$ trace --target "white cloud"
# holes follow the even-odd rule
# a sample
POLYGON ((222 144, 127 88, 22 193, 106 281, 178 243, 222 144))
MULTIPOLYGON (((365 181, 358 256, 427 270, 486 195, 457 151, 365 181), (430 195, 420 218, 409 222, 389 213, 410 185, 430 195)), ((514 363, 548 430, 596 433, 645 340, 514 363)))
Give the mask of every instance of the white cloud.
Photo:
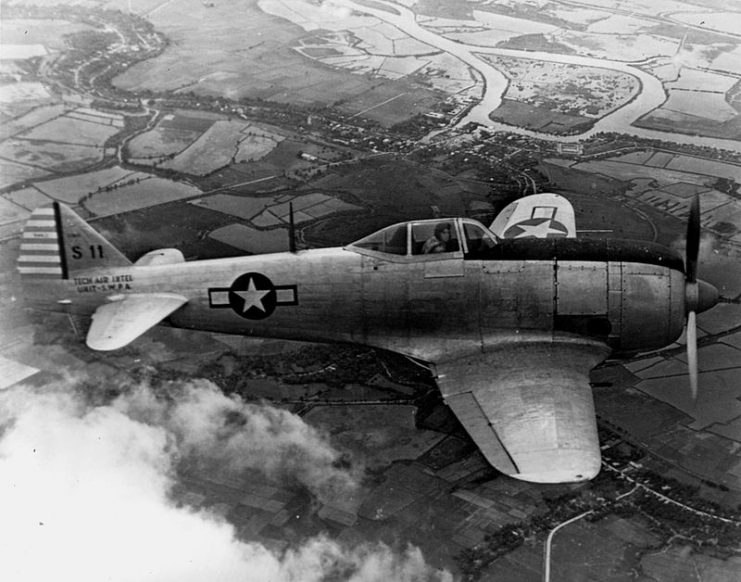
POLYGON ((257 467, 261 455, 272 455, 277 459, 266 464, 265 470, 287 478, 292 463, 299 463, 295 478, 319 493, 352 486, 354 477, 333 466, 337 454, 320 434, 289 413, 268 407, 253 406, 222 396, 211 384, 203 383, 181 387, 177 393, 158 398, 144 386, 108 405, 89 406, 66 385, 48 388, 42 393, 28 389, 0 392, 0 580, 31 582, 52 580, 81 582, 234 581, 317 581, 341 572, 339 578, 359 582, 387 580, 450 580, 449 574, 436 571, 427 566, 418 548, 396 553, 383 544, 366 544, 349 549, 321 535, 279 555, 258 544, 236 541, 232 525, 207 511, 175 506, 168 497, 175 480, 177 463, 191 456, 204 459, 214 453, 218 462, 234 463, 243 452, 247 459, 236 468, 257 467), (301 463, 300 456, 313 446, 320 452, 312 460, 329 472, 326 480, 301 463), (221 456, 217 447, 226 446, 221 456))

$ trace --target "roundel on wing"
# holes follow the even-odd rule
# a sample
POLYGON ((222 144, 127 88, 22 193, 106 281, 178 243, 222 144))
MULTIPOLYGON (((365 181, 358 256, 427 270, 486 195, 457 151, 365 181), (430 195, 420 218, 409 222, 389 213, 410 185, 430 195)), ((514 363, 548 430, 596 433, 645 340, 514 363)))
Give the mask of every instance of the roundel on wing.
POLYGON ((549 238, 561 238, 569 236, 567 227, 560 222, 549 218, 531 218, 517 223, 509 227, 503 234, 503 238, 522 238, 526 237, 549 238))
POLYGON ((275 287, 269 278, 259 273, 252 272, 244 274, 235 279, 228 291, 229 304, 238 315, 248 319, 265 319, 273 313, 277 304, 277 295, 275 287))

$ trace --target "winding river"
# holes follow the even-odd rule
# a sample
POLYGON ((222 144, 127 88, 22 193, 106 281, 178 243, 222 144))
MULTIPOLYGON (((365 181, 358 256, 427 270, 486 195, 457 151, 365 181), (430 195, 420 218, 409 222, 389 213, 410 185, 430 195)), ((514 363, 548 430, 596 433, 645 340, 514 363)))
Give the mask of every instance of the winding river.
POLYGON ((475 122, 496 130, 510 131, 547 141, 577 142, 599 132, 621 132, 644 138, 723 149, 741 152, 741 142, 735 140, 696 136, 634 127, 630 124, 660 106, 667 98, 667 94, 660 80, 633 65, 623 62, 591 57, 559 54, 540 51, 530 51, 471 45, 445 38, 421 26, 416 20, 415 12, 404 6, 387 0, 374 0, 374 3, 386 6, 388 10, 376 8, 350 0, 331 0, 335 4, 373 16, 397 28, 410 36, 457 58, 479 73, 484 78, 484 93, 482 98, 456 126, 459 127, 469 122, 475 122), (577 135, 564 136, 535 131, 495 122, 488 115, 498 107, 507 88, 507 78, 497 69, 481 58, 483 54, 532 59, 544 62, 550 62, 602 68, 632 75, 640 81, 639 92, 634 99, 604 116, 589 130, 577 135))

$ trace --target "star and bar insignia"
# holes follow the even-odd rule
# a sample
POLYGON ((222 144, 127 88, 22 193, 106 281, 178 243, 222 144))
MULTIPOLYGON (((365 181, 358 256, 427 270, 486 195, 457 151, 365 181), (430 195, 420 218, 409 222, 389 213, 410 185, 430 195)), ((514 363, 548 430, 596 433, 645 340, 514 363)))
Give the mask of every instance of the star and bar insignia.
POLYGON ((230 308, 238 315, 247 319, 260 320, 269 317, 275 310, 277 306, 285 306, 298 305, 297 285, 291 285, 275 286, 270 279, 261 273, 251 272, 242 275, 235 279, 229 288, 208 288, 209 306, 213 308, 230 308))
POLYGON ((531 218, 517 223, 509 227, 503 234, 503 238, 524 238, 528 237, 545 238, 562 238, 568 236, 568 228, 560 222, 548 217, 540 217, 538 218, 531 218))

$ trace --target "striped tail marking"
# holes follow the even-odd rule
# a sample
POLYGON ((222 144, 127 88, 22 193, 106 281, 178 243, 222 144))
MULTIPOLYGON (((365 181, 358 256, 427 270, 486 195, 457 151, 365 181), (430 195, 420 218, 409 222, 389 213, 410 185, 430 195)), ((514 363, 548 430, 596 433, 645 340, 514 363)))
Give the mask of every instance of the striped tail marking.
POLYGON ((53 205, 39 208, 33 211, 23 231, 17 264, 20 274, 24 277, 39 279, 67 279, 68 275, 65 254, 64 256, 59 204, 55 202, 53 205))

